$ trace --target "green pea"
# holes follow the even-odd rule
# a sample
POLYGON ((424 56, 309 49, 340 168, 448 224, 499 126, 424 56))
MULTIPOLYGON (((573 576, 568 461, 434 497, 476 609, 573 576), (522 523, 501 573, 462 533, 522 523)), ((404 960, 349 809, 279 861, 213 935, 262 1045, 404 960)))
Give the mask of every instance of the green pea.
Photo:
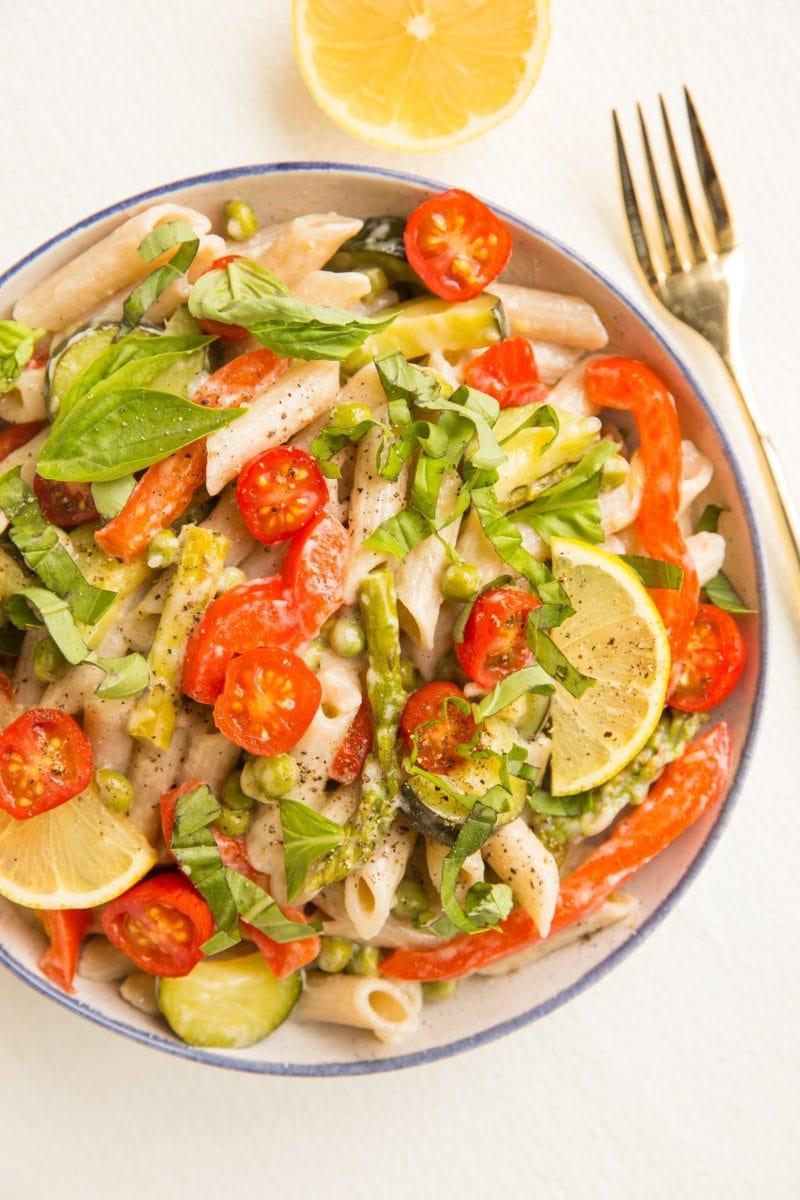
POLYGON ((455 993, 457 980, 442 980, 440 981, 424 981, 422 984, 423 995, 425 1000, 434 1001, 441 1001, 449 998, 455 993))
POLYGON ((244 766, 241 773, 240 786, 246 794, 261 802, 265 802, 285 796, 296 786, 299 779, 299 771, 295 762, 288 753, 274 756, 258 757, 244 766))
POLYGON ((97 785, 102 803, 112 812, 125 813, 130 809, 134 791, 133 786, 126 776, 109 768, 101 768, 95 772, 95 781, 97 785))
POLYGON ((348 973, 366 976, 371 976, 377 974, 380 957, 379 947, 356 944, 346 968, 348 973))
POLYGON ((465 677, 454 651, 451 651, 440 660, 435 669, 434 674, 434 679, 438 681, 443 681, 454 682, 462 686, 465 677))
POLYGON ((389 280, 387 275, 383 269, 377 266, 367 266, 358 268, 361 273, 367 276, 370 282, 371 288, 369 293, 363 299, 366 301, 376 299, 381 296, 388 290, 389 284, 389 280))
POLYGON ((224 782, 221 792, 221 798, 223 805, 227 808, 239 811, 248 811, 252 809, 254 804, 254 799, 243 791, 241 787, 241 771, 235 771, 224 782))
POLYGON ((481 579, 479 570, 474 564, 465 563, 452 563, 447 566, 443 574, 440 587, 443 597, 447 600, 460 603, 466 603, 473 597, 480 586, 481 579))
POLYGON ((149 543, 146 556, 148 566, 155 569, 171 566, 177 561, 179 549, 179 538, 169 529, 164 529, 155 534, 149 543))
POLYGON ((414 919, 428 910, 429 906, 427 895, 422 884, 410 878, 403 878, 397 887, 394 900, 393 910, 397 915, 409 919, 414 919))
POLYGON ((231 837, 236 837, 244 835, 250 826, 251 816, 251 811, 223 807, 222 811, 215 823, 220 832, 231 837))
POLYGON ((62 677, 68 668, 69 664, 51 637, 47 636, 36 644, 33 657, 33 667, 35 676, 43 682, 51 683, 62 677))
POLYGON ((227 236, 236 241, 244 241, 252 237, 258 231, 259 223, 253 208, 249 202, 242 198, 234 198, 225 204, 223 211, 227 236))
POLYGON ((412 662, 407 657, 401 657, 399 664, 400 678, 404 689, 408 692, 416 690, 420 685, 421 680, 420 673, 412 662))
POLYGON ((351 430, 366 421, 372 421, 374 417, 372 412, 369 408, 362 404, 352 402, 335 405, 332 410, 330 423, 337 428, 344 430, 351 430))
POLYGON ((355 945, 347 939, 326 936, 321 939, 321 947, 316 963, 317 967, 325 973, 337 973, 343 971, 350 961, 355 945))
POLYGON ((320 669, 322 662, 322 655, 325 649, 325 645, 320 639, 316 638, 311 641, 302 656, 304 661, 309 669, 316 672, 320 669))
POLYGON ((235 567, 228 567, 222 570, 217 586, 216 594, 219 595, 233 588, 246 581, 247 577, 245 572, 235 567))
POLYGON ((357 617, 350 615, 343 615, 336 620, 329 634, 330 645, 335 653, 345 658, 357 658, 366 651, 366 639, 363 627, 357 617))

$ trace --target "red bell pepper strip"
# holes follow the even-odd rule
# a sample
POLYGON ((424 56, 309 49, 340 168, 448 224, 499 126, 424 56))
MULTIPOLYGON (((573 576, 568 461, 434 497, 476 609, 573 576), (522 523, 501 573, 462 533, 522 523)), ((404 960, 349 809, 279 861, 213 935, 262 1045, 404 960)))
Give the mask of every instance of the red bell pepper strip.
POLYGON ((39 961, 39 967, 45 976, 67 993, 74 994, 73 982, 81 943, 89 928, 92 918, 92 910, 41 910, 39 914, 50 942, 49 946, 39 961))
MULTIPOLYGON (((563 879, 550 934, 554 936, 597 911, 607 898, 711 809, 722 796, 730 771, 732 756, 730 734, 722 722, 686 748, 682 757, 672 763, 652 786, 644 802, 630 812, 576 870, 563 879)), ((451 979, 467 975, 492 962, 529 949, 541 940, 532 919, 521 909, 516 907, 498 929, 474 935, 461 935, 434 949, 403 949, 394 951, 380 964, 381 973, 397 978, 413 980, 451 979)))
MULTIPOLYGON (((277 979, 282 979, 305 966, 315 959, 320 952, 321 940, 319 936, 309 937, 281 943, 274 941, 261 931, 244 922, 240 922, 241 931, 252 939, 277 979)), ((290 920, 307 923, 308 919, 300 908, 281 905, 281 912, 290 920)))
POLYGON ((595 359, 587 365, 584 378, 588 400, 599 407, 630 410, 636 418, 640 442, 640 454, 644 469, 644 490, 636 526, 645 554, 682 567, 683 576, 680 588, 675 590, 656 589, 651 593, 666 625, 672 656, 672 685, 677 681, 697 614, 699 591, 697 575, 678 524, 682 458, 680 430, 674 403, 666 388, 650 369, 636 360, 619 357, 595 359))

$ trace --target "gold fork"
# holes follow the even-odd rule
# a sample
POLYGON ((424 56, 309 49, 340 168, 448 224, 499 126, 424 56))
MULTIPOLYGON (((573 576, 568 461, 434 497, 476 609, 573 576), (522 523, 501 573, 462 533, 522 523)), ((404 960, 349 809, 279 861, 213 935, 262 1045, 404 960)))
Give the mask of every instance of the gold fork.
POLYGON ((612 112, 621 185, 628 225, 638 263, 652 292, 670 313, 697 332, 714 347, 731 377, 738 404, 767 485, 767 494, 784 539, 795 604, 800 608, 800 516, 784 469, 758 407, 745 390, 742 358, 733 321, 738 309, 741 290, 741 254, 723 189, 690 93, 684 88, 690 131, 709 220, 704 225, 695 218, 700 209, 691 203, 663 97, 659 100, 679 210, 670 212, 661 186, 641 105, 637 105, 646 165, 660 234, 646 229, 633 180, 616 109, 612 112))

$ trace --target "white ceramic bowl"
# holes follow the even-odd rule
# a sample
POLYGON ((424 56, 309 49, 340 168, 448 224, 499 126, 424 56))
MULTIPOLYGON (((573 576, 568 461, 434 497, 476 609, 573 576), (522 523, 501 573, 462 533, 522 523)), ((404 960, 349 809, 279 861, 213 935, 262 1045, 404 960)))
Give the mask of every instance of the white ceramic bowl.
MULTIPOLYGON (((142 1015, 119 997, 116 986, 77 979, 77 996, 66 996, 36 970, 44 940, 11 906, 0 900, 0 960, 33 987, 81 1015, 143 1043, 198 1061, 256 1072, 303 1075, 341 1075, 384 1070, 423 1063, 476 1046, 538 1019, 598 979, 655 928, 700 868, 724 826, 752 751, 765 677, 765 596, 758 538, 742 475, 721 427, 695 379, 646 318, 612 284, 571 251, 526 222, 493 206, 513 230, 514 250, 506 279, 582 296, 595 306, 607 327, 614 350, 646 361, 663 379, 678 402, 682 430, 712 459, 716 471, 708 497, 728 507, 729 552, 725 568, 743 595, 760 609, 760 616, 743 620, 749 651, 747 671, 724 711, 734 739, 736 771, 725 802, 640 873, 629 888, 642 904, 636 931, 618 925, 552 954, 522 971, 496 978, 474 978, 462 983, 452 1001, 426 1007, 418 1035, 398 1046, 383 1046, 367 1034, 334 1027, 288 1022, 263 1043, 238 1051, 207 1051, 186 1046, 173 1036, 161 1020, 142 1015)), ((170 184, 124 201, 81 222, 52 239, 0 276, 0 315, 6 316, 16 298, 149 202, 169 199, 204 210, 218 223, 224 202, 234 194, 246 194, 264 221, 278 221, 306 212, 336 210, 350 215, 406 214, 442 184, 385 171, 323 163, 264 165, 223 171, 170 184)))

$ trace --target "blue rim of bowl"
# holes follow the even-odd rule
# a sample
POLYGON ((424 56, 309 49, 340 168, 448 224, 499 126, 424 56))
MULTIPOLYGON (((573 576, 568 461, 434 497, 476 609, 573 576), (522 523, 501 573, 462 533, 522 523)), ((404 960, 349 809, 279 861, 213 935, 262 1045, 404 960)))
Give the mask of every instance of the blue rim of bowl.
MULTIPOLYGON (((519 216, 491 202, 492 210, 551 246, 587 272, 625 305, 667 354, 701 404, 724 449, 736 479, 750 531, 756 564, 760 622, 759 671, 753 710, 735 778, 710 831, 684 874, 646 921, 606 957, 569 986, 514 1018, 491 1026, 475 1034, 424 1050, 385 1058, 312 1064, 258 1061, 229 1057, 127 1025, 70 996, 21 964, 0 945, 0 961, 32 988, 101 1026, 143 1044, 195 1062, 259 1074, 291 1076, 332 1077, 377 1073, 426 1064, 481 1046, 535 1022, 590 987, 618 964, 659 925, 700 871, 725 828, 748 771, 763 710, 768 638, 767 598, 761 537, 741 467, 724 431, 698 381, 652 322, 623 291, 571 248, 519 216)), ((26 266, 63 241, 113 215, 122 213, 131 207, 190 187, 253 176, 289 173, 343 173, 385 178, 438 192, 449 185, 422 177, 389 169, 331 162, 281 162, 223 169, 183 179, 142 192, 99 211, 69 227, 29 253, 0 275, 0 288, 26 266)))

